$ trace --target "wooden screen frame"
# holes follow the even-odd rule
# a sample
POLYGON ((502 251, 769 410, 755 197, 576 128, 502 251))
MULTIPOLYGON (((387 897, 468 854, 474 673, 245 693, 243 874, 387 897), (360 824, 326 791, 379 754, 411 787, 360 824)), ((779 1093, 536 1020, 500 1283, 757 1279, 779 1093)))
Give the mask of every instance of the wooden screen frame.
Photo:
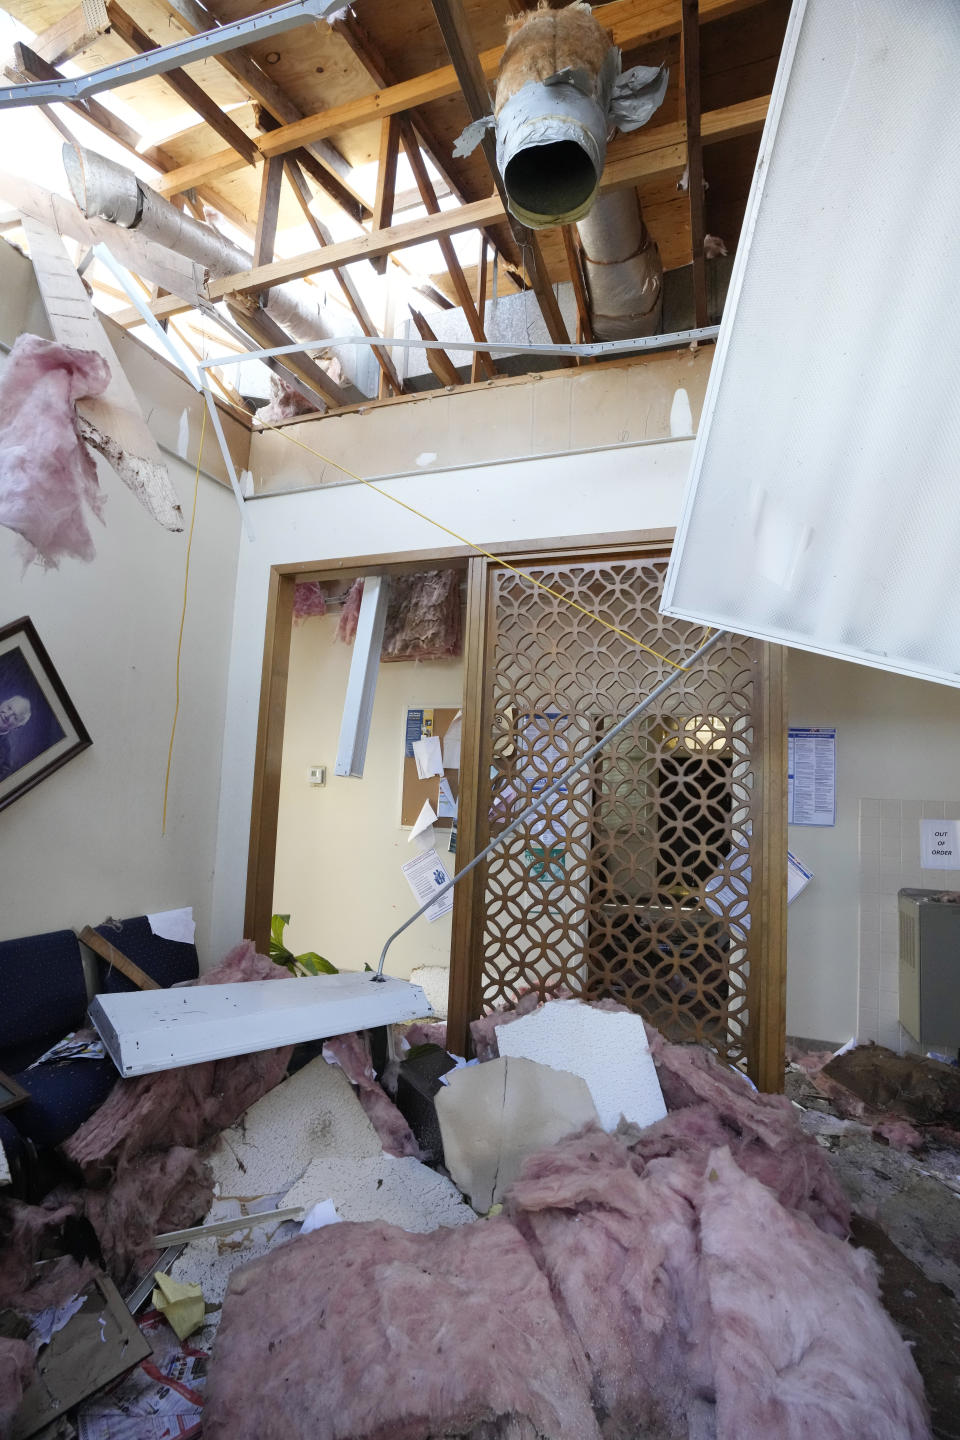
MULTIPOLYGON (((466 566, 467 594, 464 627, 464 678, 457 860, 459 868, 475 856, 488 779, 481 774, 481 739, 491 722, 485 697, 484 677, 493 645, 491 567, 499 558, 519 567, 551 557, 565 560, 663 556, 669 554, 675 531, 664 529, 490 544, 491 559, 460 547, 271 566, 251 810, 244 930, 262 953, 267 953, 272 912, 282 752, 295 587, 298 581, 349 579, 368 574, 396 574, 459 562, 466 566)), ((752 969, 750 983, 751 1042, 748 1072, 763 1091, 783 1090, 786 979, 787 717, 784 653, 780 647, 762 644, 759 677, 761 726, 756 767, 758 791, 755 932, 762 964, 752 969)), ((455 888, 452 927, 448 1042, 455 1053, 466 1053, 469 1021, 480 1013, 481 933, 479 906, 482 893, 480 866, 455 888)))

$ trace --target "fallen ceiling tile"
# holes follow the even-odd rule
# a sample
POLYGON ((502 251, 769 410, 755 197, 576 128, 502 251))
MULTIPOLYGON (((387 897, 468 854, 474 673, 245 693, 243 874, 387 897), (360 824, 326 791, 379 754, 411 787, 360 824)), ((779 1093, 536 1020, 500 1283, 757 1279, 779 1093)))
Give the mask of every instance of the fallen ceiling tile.
POLYGON ((493 1204, 500 1202, 509 1187, 518 1177, 525 1159, 586 1125, 598 1122, 598 1114, 585 1081, 579 1076, 522 1058, 500 1059, 450 1072, 435 1101, 443 1142, 445 1165, 460 1189, 470 1196, 474 1209, 485 1214, 493 1204))
POLYGON ((498 1029, 497 1039, 501 1055, 522 1057, 581 1076, 586 1082, 605 1131, 613 1131, 622 1117, 643 1128, 665 1117, 667 1111, 641 1017, 621 1010, 607 1011, 572 1000, 550 1001, 534 1012, 498 1029))

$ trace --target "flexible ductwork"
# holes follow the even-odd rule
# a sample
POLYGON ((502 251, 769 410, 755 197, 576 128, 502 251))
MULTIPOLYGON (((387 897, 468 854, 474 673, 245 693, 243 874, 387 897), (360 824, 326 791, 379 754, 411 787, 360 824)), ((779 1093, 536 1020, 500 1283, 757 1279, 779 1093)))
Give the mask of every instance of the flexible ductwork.
POLYGON ((610 132, 636 129, 647 122, 665 98, 668 76, 664 68, 636 67, 622 74, 620 53, 609 32, 595 18, 588 4, 577 2, 561 10, 532 10, 508 22, 508 40, 498 73, 493 114, 467 128, 454 153, 465 153, 479 141, 485 126, 495 125, 498 164, 512 213, 532 228, 578 223, 592 328, 596 339, 616 339, 653 334, 660 324, 662 267, 657 249, 647 231, 634 190, 597 197, 610 132))
POLYGON ((644 222, 639 201, 634 189, 625 189, 599 197, 590 212, 578 225, 584 274, 590 303, 590 318, 593 335, 596 340, 616 340, 650 335, 659 331, 662 308, 662 264, 659 252, 644 222))
MULTIPOLYGON (((192 218, 151 189, 129 169, 79 145, 65 143, 63 149, 63 161, 73 198, 86 218, 96 217, 137 232, 146 240, 160 244, 203 266, 212 277, 221 277, 252 268, 252 256, 203 223, 192 218)), ((294 340, 314 340, 328 338, 333 333, 322 308, 314 302, 307 286, 296 283, 274 287, 268 293, 265 310, 294 340)), ((336 354, 345 369, 353 379, 356 357, 336 354)))

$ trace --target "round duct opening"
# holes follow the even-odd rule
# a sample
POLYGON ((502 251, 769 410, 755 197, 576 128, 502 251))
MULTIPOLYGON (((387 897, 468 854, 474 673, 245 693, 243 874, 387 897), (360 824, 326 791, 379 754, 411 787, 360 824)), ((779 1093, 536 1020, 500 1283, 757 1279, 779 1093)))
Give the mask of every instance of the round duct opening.
POLYGON ((511 210, 520 220, 533 227, 575 222, 588 212, 597 188, 598 175, 590 157, 580 145, 570 139, 530 146, 516 152, 505 165, 503 176, 511 210))

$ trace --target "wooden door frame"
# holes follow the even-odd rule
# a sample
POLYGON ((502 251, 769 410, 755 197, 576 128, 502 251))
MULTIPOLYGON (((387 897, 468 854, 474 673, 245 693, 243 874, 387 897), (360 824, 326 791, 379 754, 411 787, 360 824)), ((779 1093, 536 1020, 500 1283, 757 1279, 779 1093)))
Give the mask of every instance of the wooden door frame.
MULTIPOLYGON (((464 634, 464 677, 458 865, 473 858, 487 779, 481 773, 481 739, 487 725, 484 674, 493 634, 490 622, 490 559, 465 546, 274 565, 270 572, 249 836, 244 932, 262 953, 268 953, 273 898, 281 766, 295 588, 299 581, 349 579, 368 574, 396 574, 459 563, 466 565, 467 595, 464 634)), ((754 917, 758 932, 765 935, 762 974, 752 977, 751 1014, 757 1039, 749 1068, 761 1090, 782 1090, 785 1035, 786 937, 786 693, 783 651, 765 644, 761 649, 761 712, 765 718, 758 757, 759 908, 754 917)), ((448 1040, 456 1053, 465 1053, 469 1021, 480 1012, 480 867, 454 889, 448 1040)), ((487 547, 489 556, 520 566, 554 556, 565 561, 633 555, 669 554, 675 531, 670 528, 495 543, 487 547)))

